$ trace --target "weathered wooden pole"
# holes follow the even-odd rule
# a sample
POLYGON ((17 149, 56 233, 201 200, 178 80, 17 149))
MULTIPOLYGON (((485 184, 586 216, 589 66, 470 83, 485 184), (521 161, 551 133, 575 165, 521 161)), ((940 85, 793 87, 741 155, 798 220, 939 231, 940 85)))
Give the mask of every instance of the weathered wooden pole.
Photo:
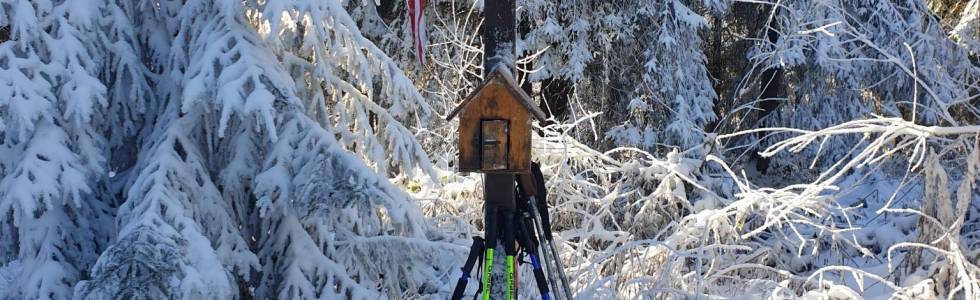
MULTIPOLYGON (((495 68, 506 68, 508 72, 512 72, 514 68, 515 46, 515 29, 516 25, 515 12, 515 0, 485 0, 484 9, 485 21, 482 34, 484 41, 484 75, 489 74, 495 68)), ((514 173, 485 173, 485 201, 497 203, 504 206, 513 208, 515 204, 515 177, 514 173)))
POLYGON ((482 35, 484 42, 484 73, 486 74, 499 64, 504 64, 512 71, 514 66, 516 31, 515 0, 485 0, 484 9, 485 18, 482 35))
MULTIPOLYGON (((484 41, 484 72, 485 78, 495 68, 506 68, 508 72, 513 72, 515 44, 515 0, 485 0, 484 8, 485 20, 482 34, 484 41)), ((505 207, 515 208, 515 177, 514 173, 485 173, 485 186, 484 191, 485 201, 505 207)))
MULTIPOLYGON (((484 7, 485 21, 482 34, 484 42, 484 73, 486 78, 495 68, 505 68, 513 74, 515 58, 516 23, 515 12, 516 8, 515 0, 484 0, 484 7)), ((486 173, 484 183, 485 207, 497 207, 512 210, 516 207, 515 190, 515 173, 486 173)), ((507 282, 506 266, 501 264, 500 267, 486 266, 489 270, 495 270, 491 278, 496 282, 507 282)), ((495 288, 484 291, 484 299, 502 299, 510 295, 503 295, 501 288, 495 288)), ((498 251, 496 262, 504 262, 505 258, 503 251, 498 251)), ((488 240, 487 244, 498 245, 496 240, 488 240)), ((513 225, 509 224, 484 224, 490 226, 513 225)), ((491 211, 485 211, 485 216, 495 213, 491 211)), ((506 222, 512 222, 512 220, 498 220, 506 222)), ((508 245, 502 245, 506 248, 514 246, 508 245)))

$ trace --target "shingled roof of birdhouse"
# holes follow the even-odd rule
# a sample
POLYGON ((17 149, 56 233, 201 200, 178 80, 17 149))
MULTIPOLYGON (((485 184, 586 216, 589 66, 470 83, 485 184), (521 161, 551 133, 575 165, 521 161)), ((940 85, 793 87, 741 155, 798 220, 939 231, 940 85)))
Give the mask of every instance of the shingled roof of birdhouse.
POLYGON ((537 120, 542 121, 546 119, 545 113, 533 103, 531 97, 520 88, 513 76, 506 68, 498 67, 493 69, 489 75, 483 83, 467 96, 463 100, 460 104, 449 113, 446 120, 451 120, 463 110, 472 101, 478 97, 484 88, 496 81, 503 85, 537 120))

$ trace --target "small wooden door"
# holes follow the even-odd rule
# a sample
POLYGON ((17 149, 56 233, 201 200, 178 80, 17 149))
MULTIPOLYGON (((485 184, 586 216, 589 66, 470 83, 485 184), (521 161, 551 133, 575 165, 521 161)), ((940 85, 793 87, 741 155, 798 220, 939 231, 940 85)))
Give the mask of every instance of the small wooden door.
POLYGON ((508 170, 509 130, 509 124, 507 120, 481 120, 481 141, 482 147, 481 156, 482 170, 486 171, 501 170, 508 170))

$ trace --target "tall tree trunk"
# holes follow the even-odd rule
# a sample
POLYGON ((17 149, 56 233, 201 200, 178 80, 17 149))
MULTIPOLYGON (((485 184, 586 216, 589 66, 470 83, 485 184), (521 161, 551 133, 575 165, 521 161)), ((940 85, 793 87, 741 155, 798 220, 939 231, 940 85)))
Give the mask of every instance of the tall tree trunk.
POLYGON ((377 11, 379 15, 385 23, 389 24, 398 17, 399 8, 398 10, 396 5, 404 2, 400 0, 379 0, 377 7, 377 11))
MULTIPOLYGON (((784 92, 784 71, 782 67, 778 66, 773 66, 763 72, 760 78, 760 85, 762 88, 760 107, 761 110, 758 119, 758 123, 762 126, 764 119, 769 116, 779 108, 784 92)), ((775 44, 780 37, 778 20, 774 20, 766 29, 766 35, 769 42, 775 44)), ((765 173, 769 171, 770 163, 769 158, 763 157, 756 154, 757 170, 765 173)), ((760 142, 766 134, 761 132, 757 136, 760 142)))
MULTIPOLYGON (((561 120, 565 118, 569 112, 569 104, 570 96, 573 91, 573 83, 569 80, 561 78, 560 75, 554 74, 552 77, 542 80, 540 90, 538 94, 532 94, 539 99, 539 107, 546 115, 548 119, 561 120)), ((556 0, 554 15, 560 24, 567 24, 566 14, 561 10, 562 0, 556 0)), ((552 121, 542 125, 546 126, 557 122, 552 121)), ((556 45, 552 45, 554 49, 559 49, 556 45)), ((530 31, 530 26, 527 26, 527 31, 530 31)))
POLYGON ((568 116, 570 99, 569 95, 573 92, 573 85, 571 81, 558 77, 553 77, 542 81, 541 86, 539 107, 545 112, 547 117, 560 120, 568 116))

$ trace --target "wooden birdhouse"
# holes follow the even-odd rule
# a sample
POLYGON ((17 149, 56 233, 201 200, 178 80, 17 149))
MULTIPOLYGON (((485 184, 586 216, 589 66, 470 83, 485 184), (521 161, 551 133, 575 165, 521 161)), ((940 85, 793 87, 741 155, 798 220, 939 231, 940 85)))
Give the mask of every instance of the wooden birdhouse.
POLYGON ((451 120, 458 115, 460 120, 459 131, 459 163, 458 168, 460 172, 506 173, 529 173, 531 166, 531 116, 543 122, 545 114, 533 104, 530 97, 520 87, 506 68, 494 68, 484 82, 470 94, 448 115, 447 120, 451 120))

